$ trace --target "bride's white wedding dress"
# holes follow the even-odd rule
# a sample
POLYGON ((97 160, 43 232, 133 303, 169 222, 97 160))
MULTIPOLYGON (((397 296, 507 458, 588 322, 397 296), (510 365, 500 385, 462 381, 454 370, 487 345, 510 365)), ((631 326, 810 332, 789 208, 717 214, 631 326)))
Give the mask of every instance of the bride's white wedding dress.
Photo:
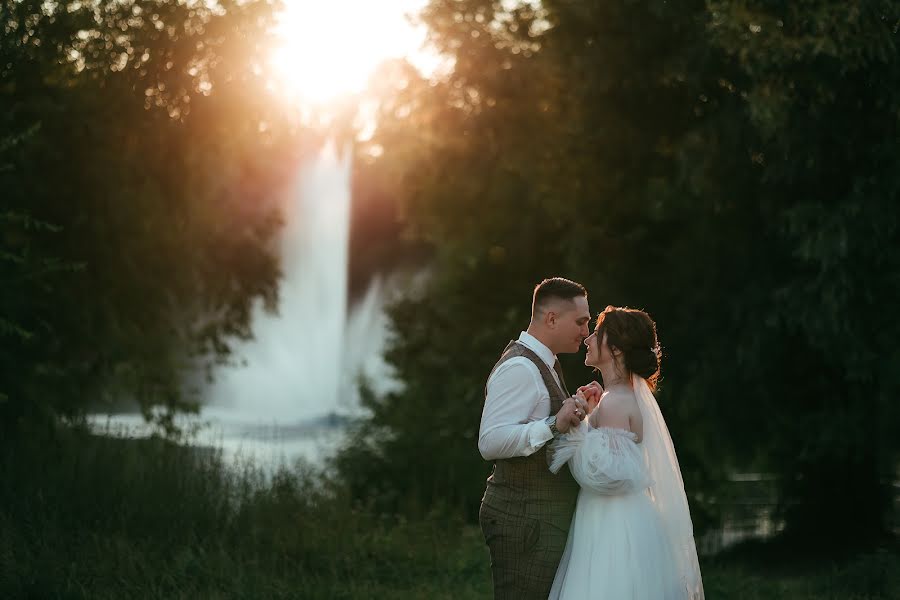
POLYGON ((559 438, 551 447, 551 470, 557 472, 566 462, 581 488, 566 547, 551 590, 550 600, 638 600, 691 600, 704 598, 689 512, 680 472, 669 433, 655 400, 645 380, 634 375, 633 385, 643 418, 644 438, 639 444, 635 434, 627 430, 605 427, 593 428, 586 421, 577 429, 559 438))

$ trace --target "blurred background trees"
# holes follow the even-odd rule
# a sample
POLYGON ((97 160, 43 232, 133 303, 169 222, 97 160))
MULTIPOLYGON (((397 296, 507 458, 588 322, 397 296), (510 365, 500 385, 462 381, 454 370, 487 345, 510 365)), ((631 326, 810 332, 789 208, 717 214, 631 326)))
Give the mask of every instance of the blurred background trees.
POLYGON ((277 295, 278 257, 272 239, 279 226, 278 196, 305 151, 293 116, 266 93, 259 65, 276 4, 265 2, 205 4, 139 0, 113 3, 52 3, 5 0, 0 5, 3 31, 0 41, 0 107, 2 214, 2 343, 0 347, 0 421, 7 432, 60 416, 77 417, 110 401, 140 406, 149 415, 153 406, 171 409, 160 413, 167 423, 172 410, 192 407, 189 382, 203 378, 203 364, 227 357, 229 338, 250 336, 249 310, 256 299, 273 306, 277 295))
MULTIPOLYGON (((396 199, 410 237, 431 247, 433 258, 425 284, 392 307, 396 336, 387 354, 406 387, 399 392, 367 401, 372 413, 336 463, 358 494, 390 511, 442 506, 474 516, 489 467, 477 453, 477 434, 485 380, 501 349, 527 325, 531 288, 544 277, 561 274, 586 284, 595 313, 608 304, 639 306, 656 318, 665 354, 660 402, 676 441, 694 513, 700 525, 715 512, 717 482, 735 470, 776 474, 786 533, 803 540, 826 531, 833 542, 872 540, 890 529, 892 484, 897 472, 897 320, 890 316, 898 295, 898 132, 900 59, 897 2, 573 2, 565 0, 521 3, 434 0, 423 14, 432 42, 454 61, 448 77, 426 82, 404 64, 387 65, 378 80, 383 103, 377 132, 362 150, 396 199)), ((563 358, 572 388, 593 378, 575 356, 563 358)))

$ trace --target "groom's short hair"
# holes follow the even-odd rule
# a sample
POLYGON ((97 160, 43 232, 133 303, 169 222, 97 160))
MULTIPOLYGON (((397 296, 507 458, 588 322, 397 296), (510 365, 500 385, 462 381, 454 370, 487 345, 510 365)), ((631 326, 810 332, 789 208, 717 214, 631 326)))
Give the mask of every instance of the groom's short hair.
POLYGON ((535 286, 533 295, 532 312, 532 319, 545 311, 548 303, 555 299, 571 300, 580 296, 587 297, 587 291, 584 286, 574 281, 560 277, 554 277, 545 279, 535 286))

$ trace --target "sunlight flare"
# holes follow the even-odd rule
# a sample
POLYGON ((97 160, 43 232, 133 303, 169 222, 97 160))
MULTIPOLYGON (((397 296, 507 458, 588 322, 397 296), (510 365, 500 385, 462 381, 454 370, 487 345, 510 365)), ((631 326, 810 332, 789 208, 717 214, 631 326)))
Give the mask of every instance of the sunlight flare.
POLYGON ((422 49, 425 36, 424 28, 411 23, 408 16, 417 13, 423 6, 426 0, 392 0, 389 4, 367 0, 349 0, 330 2, 303 0, 285 0, 284 11, 280 14, 276 30, 277 42, 271 53, 270 62, 275 78, 274 85, 289 98, 308 104, 323 104, 349 94, 359 93, 365 89, 369 78, 380 62, 391 58, 406 57, 414 63, 422 62, 426 54, 422 49))

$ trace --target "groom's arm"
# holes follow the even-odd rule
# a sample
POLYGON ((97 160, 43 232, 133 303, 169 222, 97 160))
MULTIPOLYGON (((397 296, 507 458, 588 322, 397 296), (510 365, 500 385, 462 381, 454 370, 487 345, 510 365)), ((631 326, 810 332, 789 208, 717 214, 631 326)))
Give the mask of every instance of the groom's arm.
POLYGON ((537 370, 525 359, 511 359, 498 368, 487 383, 486 397, 479 434, 479 451, 485 460, 493 460, 533 454, 554 436, 542 417, 538 414, 538 420, 533 420, 539 404, 546 403, 546 412, 549 413, 549 396, 537 370))

